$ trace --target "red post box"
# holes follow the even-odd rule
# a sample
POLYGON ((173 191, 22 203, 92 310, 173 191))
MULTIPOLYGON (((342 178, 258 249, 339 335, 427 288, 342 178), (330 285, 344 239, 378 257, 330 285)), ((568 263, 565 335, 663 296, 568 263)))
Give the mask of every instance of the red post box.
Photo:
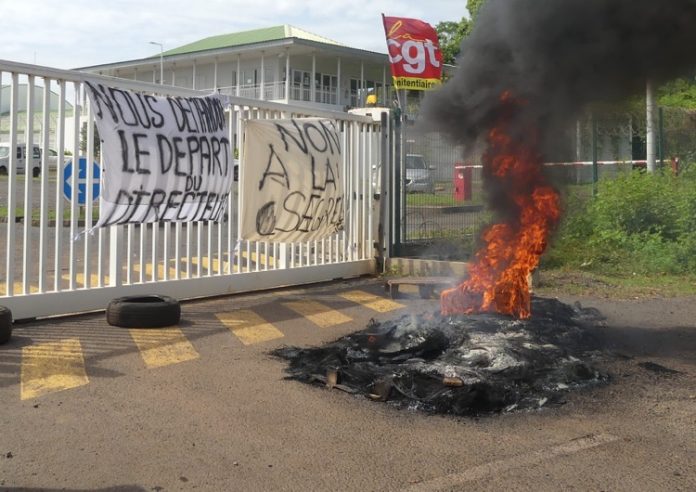
POLYGON ((472 199, 472 167, 469 165, 465 165, 462 163, 456 163, 454 169, 454 176, 453 180, 454 190, 454 198, 455 202, 468 201, 472 199))

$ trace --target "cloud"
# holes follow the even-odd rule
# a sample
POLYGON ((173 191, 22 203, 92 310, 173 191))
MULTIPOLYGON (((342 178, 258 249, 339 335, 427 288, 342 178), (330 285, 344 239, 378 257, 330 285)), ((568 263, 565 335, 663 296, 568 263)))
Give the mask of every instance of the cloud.
POLYGON ((443 20, 458 20, 465 14, 465 1, 433 0, 426 3, 409 0, 358 2, 344 2, 320 0, 261 0, 249 1, 204 0, 193 2, 186 0, 112 0, 108 3, 91 0, 68 0, 61 2, 42 0, 0 0, 3 15, 0 19, 0 43, 3 47, 3 57, 10 60, 37 64, 65 68, 101 64, 151 56, 159 50, 148 41, 162 42, 169 49, 209 36, 282 24, 291 24, 350 46, 374 51, 385 52, 380 14, 419 18, 434 24, 443 20))

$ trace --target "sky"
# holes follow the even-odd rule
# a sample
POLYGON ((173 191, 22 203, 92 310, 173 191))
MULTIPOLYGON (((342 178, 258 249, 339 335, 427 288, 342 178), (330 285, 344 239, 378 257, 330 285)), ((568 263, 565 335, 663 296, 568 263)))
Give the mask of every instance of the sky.
POLYGON ((352 47, 386 53, 381 15, 417 18, 434 25, 441 21, 457 21, 466 15, 466 0, 377 0, 348 2, 339 0, 112 0, 0 0, 0 59, 67 69, 142 58, 159 54, 160 47, 149 42, 163 43, 165 51, 210 36, 284 24, 292 25, 352 47))

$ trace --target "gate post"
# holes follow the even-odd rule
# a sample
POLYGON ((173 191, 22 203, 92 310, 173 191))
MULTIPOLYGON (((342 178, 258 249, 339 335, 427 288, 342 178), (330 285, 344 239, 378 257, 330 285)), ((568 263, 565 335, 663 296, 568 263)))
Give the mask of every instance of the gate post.
MULTIPOLYGON (((386 264, 385 259, 390 257, 392 253, 392 210, 391 187, 392 165, 391 112, 388 108, 377 107, 351 109, 348 113, 371 117, 373 121, 380 123, 379 158, 379 169, 375 169, 377 165, 367 166, 373 170, 370 176, 365 176, 365 179, 369 179, 372 196, 368 199, 379 202, 376 207, 372 206, 368 207, 371 213, 377 216, 377 228, 376 237, 372 246, 375 254, 378 271, 383 272, 386 264), (375 179, 378 175, 374 171, 378 171, 379 179, 379 190, 375 189, 375 179), (372 211, 377 208, 376 213, 372 211)), ((371 161, 375 156, 373 151, 369 156, 371 161)))

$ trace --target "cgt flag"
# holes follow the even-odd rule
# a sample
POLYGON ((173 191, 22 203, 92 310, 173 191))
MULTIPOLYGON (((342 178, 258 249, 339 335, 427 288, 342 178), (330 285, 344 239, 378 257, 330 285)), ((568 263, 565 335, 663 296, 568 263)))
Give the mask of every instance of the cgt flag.
POLYGON ((439 48, 438 35, 434 28, 427 23, 416 19, 393 17, 387 17, 383 15, 383 20, 395 89, 426 90, 441 84, 442 62, 442 54, 439 48))

